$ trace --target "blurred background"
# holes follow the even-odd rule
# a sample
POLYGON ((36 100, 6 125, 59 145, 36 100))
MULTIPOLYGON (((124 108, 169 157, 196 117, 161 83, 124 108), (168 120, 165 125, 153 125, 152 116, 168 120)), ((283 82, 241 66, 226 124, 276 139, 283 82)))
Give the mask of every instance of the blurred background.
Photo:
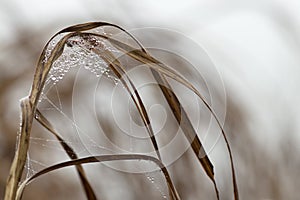
MULTIPOLYGON (((128 30, 150 27, 168 29, 179 32, 192 40, 204 49, 220 73, 226 92, 226 115, 225 126, 233 152, 236 168, 241 199, 297 199, 300 195, 300 173, 299 116, 300 108, 299 103, 300 65, 300 2, 295 0, 225 1, 192 0, 180 1, 140 1, 134 0, 126 1, 82 0, 40 1, 0 0, 0 113, 0 197, 4 194, 5 184, 11 162, 14 155, 16 139, 19 123, 19 99, 27 95, 30 88, 37 59, 45 44, 52 35, 66 26, 91 21, 105 21, 117 24, 128 30)), ((107 184, 96 185, 99 180, 92 180, 103 199, 163 199, 166 188, 158 177, 157 184, 145 183, 145 177, 117 172, 101 166, 102 175, 107 177, 107 184)), ((198 163, 192 159, 192 155, 190 151, 170 167, 177 187, 183 199, 215 199, 212 185, 201 171, 198 163), (185 169, 189 169, 193 176, 185 176, 185 169)), ((84 195, 77 180, 60 173, 38 179, 37 183, 33 183, 25 193, 24 199, 83 199, 84 195)), ((230 171, 221 167, 226 160, 213 153, 212 158, 214 162, 222 199, 232 199, 230 180, 230 171)), ((151 43, 152 38, 139 36, 139 40, 143 43, 151 43)), ((155 42, 162 40, 169 36, 159 36, 155 42)), ((209 77, 211 82, 214 83, 214 77, 209 77)), ((37 132, 44 129, 36 127, 37 132)), ((197 52, 189 51, 196 56, 197 52)), ((221 148, 225 149, 224 143, 221 148)))

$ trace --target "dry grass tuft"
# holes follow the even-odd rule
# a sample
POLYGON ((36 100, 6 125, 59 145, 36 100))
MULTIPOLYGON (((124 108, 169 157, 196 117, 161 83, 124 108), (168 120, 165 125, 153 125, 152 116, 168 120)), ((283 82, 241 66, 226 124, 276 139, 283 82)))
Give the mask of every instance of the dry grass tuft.
POLYGON ((95 155, 91 157, 79 158, 74 150, 54 128, 44 115, 37 109, 37 105, 46 81, 49 72, 53 64, 62 54, 69 40, 74 37, 79 37, 88 44, 92 44, 92 38, 104 40, 128 56, 139 62, 148 66, 159 86, 176 120, 183 131, 193 151, 206 174, 213 183, 217 199, 219 199, 219 194, 214 176, 214 168, 212 163, 207 155, 201 142, 187 114, 170 85, 166 77, 170 78, 178 82, 196 94, 202 101, 209 110, 220 128, 225 139, 230 157, 234 195, 235 200, 239 199, 233 160, 231 150, 223 128, 215 113, 205 99, 195 87, 187 80, 170 67, 151 56, 141 44, 131 35, 127 31, 116 25, 104 22, 93 22, 73 26, 63 29, 53 36, 46 45, 41 54, 35 71, 34 78, 29 96, 21 100, 21 110, 22 114, 21 119, 20 136, 8 179, 6 189, 5 200, 20 199, 26 186, 40 176, 61 168, 71 166, 75 166, 86 195, 87 199, 97 199, 92 187, 86 175, 82 164, 100 162, 122 160, 146 160, 155 163, 161 170, 169 190, 169 199, 180 199, 180 194, 178 193, 166 166, 164 164, 161 158, 161 154, 147 111, 140 95, 133 82, 127 74, 128 66, 123 65, 109 50, 99 51, 96 49, 88 49, 100 56, 114 74, 121 82, 124 87, 130 95, 137 109, 149 135, 154 149, 158 158, 152 156, 137 154, 103 155, 99 156, 95 155), (21 180, 29 146, 30 136, 33 120, 35 120, 39 123, 52 134, 53 134, 69 157, 70 161, 64 162, 45 168, 27 179, 20 185, 21 180), (135 48, 131 46, 106 35, 91 32, 91 30, 103 26, 110 26, 118 29, 132 38, 139 48, 135 48), (47 47, 51 40, 60 34, 65 34, 55 46, 50 55, 45 60, 47 47))

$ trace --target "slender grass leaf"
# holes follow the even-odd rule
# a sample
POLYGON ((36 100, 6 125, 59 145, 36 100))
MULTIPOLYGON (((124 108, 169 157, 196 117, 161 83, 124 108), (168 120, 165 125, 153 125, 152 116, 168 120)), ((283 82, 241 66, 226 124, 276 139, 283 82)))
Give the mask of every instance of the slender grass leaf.
POLYGON ((22 196, 26 185, 27 185, 38 177, 40 176, 48 173, 55 170, 70 166, 79 165, 88 163, 92 163, 108 161, 132 160, 141 160, 150 161, 154 163, 159 167, 163 174, 166 180, 166 182, 172 193, 170 194, 170 198, 177 200, 180 200, 179 194, 177 192, 172 182, 169 174, 166 168, 161 161, 157 159, 154 157, 145 155, 137 154, 122 154, 118 155, 106 155, 94 156, 82 158, 60 163, 46 168, 40 171, 24 181, 20 186, 17 193, 17 198, 15 199, 19 200, 22 196))
POLYGON ((30 136, 30 131, 32 127, 33 115, 32 110, 32 106, 28 98, 27 97, 21 100, 21 122, 20 133, 17 144, 17 148, 15 154, 11 167, 9 174, 8 180, 7 181, 5 194, 4 199, 6 200, 10 200, 15 199, 16 193, 23 171, 26 160, 28 150, 29 146, 30 136))

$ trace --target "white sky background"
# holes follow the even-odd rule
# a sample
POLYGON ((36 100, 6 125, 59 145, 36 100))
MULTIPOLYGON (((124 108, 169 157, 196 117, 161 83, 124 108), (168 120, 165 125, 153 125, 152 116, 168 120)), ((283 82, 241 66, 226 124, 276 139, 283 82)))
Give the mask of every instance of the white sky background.
POLYGON ((107 21, 118 24, 127 29, 146 27, 156 27, 167 28, 178 31, 192 39, 205 49, 219 70, 226 85, 228 93, 235 96, 250 114, 249 118, 253 131, 253 135, 266 149, 271 150, 276 146, 279 139, 292 133, 281 132, 281 128, 291 125, 296 129, 292 132, 297 133, 300 129, 298 113, 300 113, 300 55, 300 0, 280 0, 276 1, 258 0, 239 1, 235 0, 187 0, 181 1, 163 0, 159 1, 151 0, 134 0, 126 1, 106 0, 62 0, 58 1, 22 0, 0 0, 0 54, 11 42, 19 28, 27 26, 37 31, 52 28, 52 32, 46 33, 45 38, 46 40, 59 30, 67 26, 88 21, 107 21))

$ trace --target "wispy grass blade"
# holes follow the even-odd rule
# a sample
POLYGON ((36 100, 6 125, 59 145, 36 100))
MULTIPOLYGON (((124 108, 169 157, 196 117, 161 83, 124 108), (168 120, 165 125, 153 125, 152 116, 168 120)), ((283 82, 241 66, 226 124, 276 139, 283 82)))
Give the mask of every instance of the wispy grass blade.
MULTIPOLYGON (((220 129, 224 138, 228 152, 230 157, 230 161, 232 174, 233 191, 234 195, 234 199, 237 200, 239 199, 238 190, 235 171, 233 160, 232 152, 225 132, 220 121, 219 120, 216 114, 212 108, 205 99, 194 86, 187 81, 177 73, 171 68, 165 65, 153 57, 143 50, 136 49, 126 44, 112 38, 105 36, 103 37, 112 43, 115 47, 127 54, 133 58, 145 64, 146 64, 153 70, 160 74, 164 75, 173 79, 177 81, 185 86, 196 94, 201 100, 210 112, 216 121, 218 126, 220 129)), ((209 167, 210 163, 206 163, 205 166, 209 167)), ((209 174, 212 172, 206 172, 209 174)), ((215 181, 214 184, 215 186, 215 181)))
MULTIPOLYGON (((61 145, 69 157, 73 160, 78 159, 78 157, 76 153, 71 146, 68 145, 64 140, 55 130, 51 124, 41 112, 37 109, 36 108, 36 113, 35 118, 41 125, 54 135, 61 145)), ((82 166, 80 165, 76 165, 76 170, 79 176, 86 195, 88 200, 96 200, 97 198, 94 191, 89 182, 87 178, 84 170, 82 166)))
POLYGON ((97 49, 92 50, 99 55, 108 65, 121 82, 130 95, 138 110, 144 124, 147 130, 154 148, 159 159, 161 161, 161 157, 159 149, 153 130, 149 117, 143 102, 138 92, 138 91, 133 83, 126 73, 121 63, 110 51, 106 50, 105 49, 105 53, 97 51, 97 49), (127 84, 126 80, 127 80, 129 84, 127 84))
MULTIPOLYGON (((111 52, 106 50, 105 53, 101 52, 98 52, 97 49, 92 50, 99 55, 108 65, 119 79, 122 83, 123 85, 130 95, 137 108, 139 112, 143 122, 147 130, 154 148, 155 150, 159 160, 162 161, 159 149, 153 130, 149 117, 138 91, 133 83, 126 73, 124 68, 121 63, 111 52), (129 82, 129 86, 125 80, 125 78, 129 82), (132 88, 130 91, 130 87, 132 88)), ((171 191, 168 192, 171 194, 171 191)))
POLYGON ((212 181, 214 185, 215 190, 217 197, 218 200, 219 198, 219 194, 215 180, 214 175, 214 168, 203 146, 194 128, 186 112, 182 106, 181 106, 180 102, 167 81, 164 77, 164 76, 159 74, 159 73, 152 69, 151 70, 153 75, 158 83, 160 88, 164 95, 172 111, 172 112, 190 144, 196 156, 200 162, 205 171, 207 175, 212 181))
POLYGON ((106 161, 111 161, 132 160, 142 160, 149 161, 154 163, 159 167, 163 174, 165 178, 166 182, 172 193, 170 194, 169 194, 171 199, 173 196, 175 200, 180 200, 180 198, 173 184, 172 183, 170 176, 166 168, 161 161, 154 157, 138 154, 122 154, 118 155, 104 155, 87 157, 60 163, 46 168, 33 175, 33 176, 25 180, 20 186, 17 193, 17 198, 15 199, 19 200, 22 196, 26 185, 27 185, 38 177, 42 175, 46 174, 52 171, 70 166, 79 165, 89 163, 98 163, 106 161))
POLYGON ((21 100, 21 110, 22 114, 21 117, 21 121, 20 134, 17 143, 17 147, 13 161, 10 169, 9 176, 7 181, 4 199, 7 200, 11 200, 15 199, 16 193, 18 186, 19 182, 20 182, 26 160, 28 149, 29 148, 30 132, 32 126, 33 116, 32 110, 32 106, 28 98, 25 98, 21 100))

